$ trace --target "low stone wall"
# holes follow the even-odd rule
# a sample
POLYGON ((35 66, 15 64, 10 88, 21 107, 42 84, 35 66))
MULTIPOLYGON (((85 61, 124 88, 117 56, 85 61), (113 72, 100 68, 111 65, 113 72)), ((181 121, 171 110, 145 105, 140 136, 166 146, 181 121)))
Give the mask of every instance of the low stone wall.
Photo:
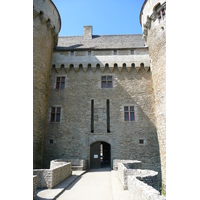
POLYGON ((150 170, 134 169, 130 168, 132 165, 120 163, 118 163, 118 175, 124 189, 125 190, 129 189, 128 188, 128 176, 134 176, 139 180, 151 186, 157 190, 159 190, 158 181, 158 172, 157 172, 150 170))
POLYGON ((47 169, 37 169, 33 170, 34 175, 37 175, 37 188, 52 188, 65 179, 72 174, 71 167, 71 163, 65 163, 58 166, 54 166, 53 168, 47 169))
POLYGON ((50 169, 53 169, 58 167, 64 164, 68 163, 69 162, 64 162, 52 160, 50 163, 50 169))
POLYGON ((142 162, 137 160, 126 160, 114 159, 113 162, 113 170, 118 170, 118 163, 122 163, 127 164, 131 166, 130 168, 133 169, 142 169, 142 162))
POLYGON ((76 166, 80 166, 80 168, 78 169, 84 170, 88 169, 88 160, 78 159, 55 159, 57 160, 52 160, 50 164, 50 168, 56 165, 60 165, 58 164, 61 163, 71 162, 72 168, 76 166))
POLYGON ((33 200, 35 200, 36 193, 37 183, 37 175, 33 175, 33 200))
POLYGON ((160 194, 157 190, 143 182, 137 179, 136 177, 132 176, 128 176, 128 182, 129 196, 129 200, 166 200, 166 197, 160 194))

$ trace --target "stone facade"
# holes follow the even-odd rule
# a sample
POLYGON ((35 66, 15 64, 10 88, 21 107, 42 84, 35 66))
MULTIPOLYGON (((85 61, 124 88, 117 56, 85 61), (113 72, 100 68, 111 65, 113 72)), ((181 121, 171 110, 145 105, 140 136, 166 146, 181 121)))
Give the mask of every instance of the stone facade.
POLYGON ((163 185, 162 187, 165 192, 166 188, 166 0, 146 0, 143 5, 140 15, 140 20, 143 30, 143 34, 145 41, 149 48, 149 56, 151 61, 152 81, 154 93, 155 103, 156 128, 158 137, 160 154, 162 175, 162 181, 163 185))
POLYGON ((58 12, 55 6, 51 0, 40 1, 38 0, 34 0, 33 3, 33 168, 42 168, 43 157, 44 139, 46 131, 46 118, 48 109, 49 87, 50 83, 51 69, 53 48, 57 43, 57 36, 61 26, 60 21, 60 17, 58 12))
POLYGON ((52 64, 53 64, 50 89, 49 107, 47 119, 47 129, 45 145, 45 153, 44 158, 45 166, 48 166, 50 161, 54 159, 74 158, 90 160, 90 146, 95 142, 100 141, 107 142, 111 147, 111 168, 113 159, 137 159, 142 161, 143 167, 160 172, 160 160, 157 134, 155 126, 154 103, 154 99, 152 87, 151 71, 149 69, 149 64, 148 49, 144 47, 141 35, 131 36, 107 36, 99 36, 96 49, 91 49, 95 39, 95 36, 89 41, 79 37, 75 41, 73 46, 71 37, 62 38, 58 42, 58 46, 54 51, 52 64), (134 106, 135 121, 125 121, 124 116, 124 106, 134 106), (52 108, 61 107, 60 118, 60 122, 51 122, 51 116, 52 108), (103 76, 112 76, 112 88, 102 88, 101 80, 103 76), (57 77, 65 77, 65 85, 63 89, 56 89, 56 83, 57 77), (94 131, 91 133, 91 100, 94 100, 94 131), (110 132, 107 131, 107 99, 110 103, 110 132), (115 44, 115 49, 120 48, 121 55, 113 55, 112 45, 115 44), (105 50, 104 43, 99 42, 106 39, 110 38, 110 42, 106 44, 107 48, 105 50), (136 41, 128 49, 124 44, 127 42, 136 41), (122 41, 118 47, 114 41, 120 38, 122 41), (78 44, 82 41, 82 49, 77 48, 74 44, 78 44), (69 45, 75 47, 70 49, 66 49, 69 45), (134 49, 134 55, 131 55, 131 49, 134 49), (101 51, 103 55, 95 56, 101 51), (88 56, 88 51, 92 52, 88 56), (139 143, 142 139, 142 144, 139 143))
POLYGON ((114 159, 123 160, 141 160, 143 169, 156 170, 165 190, 166 184, 166 156, 165 141, 166 137, 165 90, 166 21, 165 1, 151 0, 145 0, 141 10, 140 19, 144 34, 126 35, 92 35, 92 26, 84 26, 84 36, 58 37, 61 24, 59 13, 51 0, 34 0, 33 17, 33 134, 33 168, 49 167, 50 161, 57 159, 71 159, 88 160, 88 167, 91 162, 91 149, 93 144, 110 145, 109 154, 112 168, 114 159), (128 109, 128 121, 126 109, 128 109))

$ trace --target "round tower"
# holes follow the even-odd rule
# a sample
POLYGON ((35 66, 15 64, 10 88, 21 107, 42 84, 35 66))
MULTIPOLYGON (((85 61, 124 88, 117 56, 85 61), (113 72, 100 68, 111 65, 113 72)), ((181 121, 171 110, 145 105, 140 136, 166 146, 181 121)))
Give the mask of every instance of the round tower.
POLYGON ((33 168, 42 168, 43 156, 44 140, 45 134, 47 117, 48 105, 49 89, 51 72, 52 60, 53 49, 57 44, 58 38, 58 34, 60 30, 61 26, 61 21, 59 13, 54 3, 50 0, 33 0, 33 168))
POLYGON ((150 64, 152 75, 152 80, 154 93, 155 103, 155 107, 156 125, 159 144, 160 154, 161 167, 162 183, 162 188, 163 192, 166 192, 166 0, 145 0, 143 4, 142 8, 140 12, 140 21, 143 31, 143 36, 145 43, 149 48, 150 64))

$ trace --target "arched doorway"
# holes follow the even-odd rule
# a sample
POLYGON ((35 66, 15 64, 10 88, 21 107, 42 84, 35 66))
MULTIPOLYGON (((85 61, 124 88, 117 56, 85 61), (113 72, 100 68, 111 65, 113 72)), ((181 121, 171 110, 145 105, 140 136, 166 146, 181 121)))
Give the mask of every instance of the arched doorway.
POLYGON ((111 161, 111 148, 110 144, 107 143, 102 141, 98 141, 100 142, 96 142, 90 145, 90 168, 93 169, 101 168, 110 167, 111 161))

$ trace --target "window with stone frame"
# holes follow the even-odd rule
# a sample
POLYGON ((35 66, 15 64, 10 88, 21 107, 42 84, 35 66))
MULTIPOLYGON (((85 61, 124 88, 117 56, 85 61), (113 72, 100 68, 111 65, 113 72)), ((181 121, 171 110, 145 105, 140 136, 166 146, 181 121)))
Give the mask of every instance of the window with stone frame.
POLYGON ((135 115, 134 106, 124 106, 124 121, 135 121, 135 115))
POLYGON ((147 145, 147 140, 142 138, 138 139, 138 145, 147 145))
POLYGON ((102 76, 101 79, 101 88, 112 88, 113 86, 112 76, 102 76))
POLYGON ((163 21, 166 17, 166 12, 164 8, 161 10, 163 21))
POLYGON ((53 122, 60 122, 61 111, 61 107, 52 107, 51 110, 51 114, 50 121, 53 122))
POLYGON ((160 24, 161 20, 165 20, 166 16, 166 10, 167 9, 163 8, 159 11, 158 12, 158 17, 159 22, 160 24))
POLYGON ((64 89, 65 85, 65 77, 57 77, 56 82, 56 89, 64 89))
POLYGON ((144 139, 139 139, 139 144, 144 144, 144 139))

